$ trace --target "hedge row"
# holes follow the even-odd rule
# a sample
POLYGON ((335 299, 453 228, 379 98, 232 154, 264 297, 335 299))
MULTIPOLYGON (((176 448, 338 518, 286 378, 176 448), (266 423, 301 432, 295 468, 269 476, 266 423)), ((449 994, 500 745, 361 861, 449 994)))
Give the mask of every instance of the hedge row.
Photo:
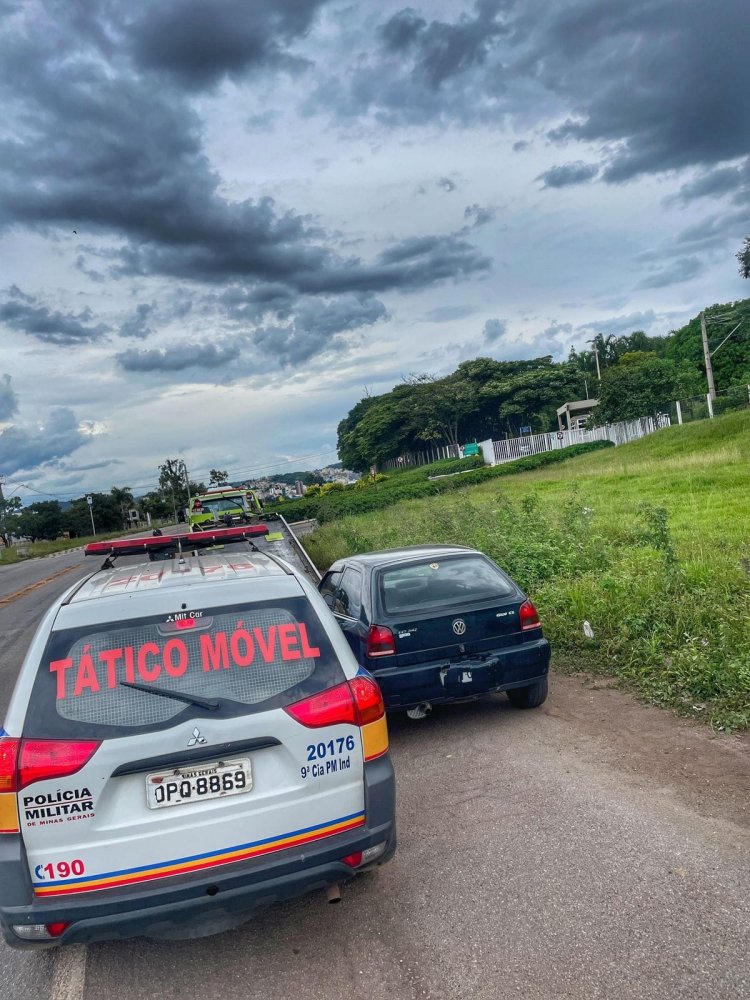
POLYGON ((316 518, 319 523, 325 523, 345 516, 379 510, 402 501, 430 496, 478 484, 499 477, 517 474, 557 463, 583 454, 614 446, 608 441, 597 441, 526 457, 494 467, 478 466, 475 459, 449 460, 434 463, 416 470, 395 474, 387 481, 375 483, 371 487, 359 489, 349 488, 322 496, 289 502, 278 508, 289 521, 316 518), (463 470, 463 474, 431 481, 428 477, 463 470))

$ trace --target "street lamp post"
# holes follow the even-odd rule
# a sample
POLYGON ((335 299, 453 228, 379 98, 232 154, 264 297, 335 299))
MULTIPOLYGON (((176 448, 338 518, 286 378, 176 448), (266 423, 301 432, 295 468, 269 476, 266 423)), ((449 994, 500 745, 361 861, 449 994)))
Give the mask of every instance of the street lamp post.
POLYGON ((95 537, 96 531, 95 527, 93 511, 93 499, 92 495, 87 495, 86 500, 89 507, 90 514, 92 526, 92 532, 95 537))
POLYGON ((188 502, 187 507, 189 513, 191 503, 190 489, 188 471, 185 462, 181 460, 180 464, 184 473, 186 485, 188 502))

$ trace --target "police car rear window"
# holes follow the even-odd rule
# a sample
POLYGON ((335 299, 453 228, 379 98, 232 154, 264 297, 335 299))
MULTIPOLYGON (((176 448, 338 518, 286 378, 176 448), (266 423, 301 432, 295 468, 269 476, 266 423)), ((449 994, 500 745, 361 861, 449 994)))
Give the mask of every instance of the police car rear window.
POLYGON ((165 728, 190 715, 207 716, 205 708, 158 694, 159 690, 220 702, 210 717, 235 716, 281 707, 343 681, 343 672, 319 619, 304 597, 283 601, 224 607, 53 632, 39 668, 23 733, 28 736, 87 735, 103 738, 165 728), (146 690, 126 686, 134 682, 146 690))
POLYGON ((380 576, 380 592, 383 609, 390 614, 434 610, 468 603, 508 597, 516 593, 513 585, 490 561, 478 555, 457 557, 384 569, 380 576))

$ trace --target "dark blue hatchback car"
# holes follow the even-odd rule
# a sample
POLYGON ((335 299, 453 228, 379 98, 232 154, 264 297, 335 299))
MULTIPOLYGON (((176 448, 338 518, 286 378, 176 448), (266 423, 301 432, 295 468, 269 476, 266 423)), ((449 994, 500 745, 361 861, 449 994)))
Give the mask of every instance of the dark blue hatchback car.
POLYGON ((550 649, 534 606, 520 588, 487 556, 476 550, 460 546, 436 545, 387 550, 357 555, 334 562, 318 588, 340 624, 360 665, 373 674, 381 687, 387 707, 411 709, 418 718, 433 704, 462 700, 495 691, 506 691, 512 703, 522 709, 541 706, 547 695, 550 649))

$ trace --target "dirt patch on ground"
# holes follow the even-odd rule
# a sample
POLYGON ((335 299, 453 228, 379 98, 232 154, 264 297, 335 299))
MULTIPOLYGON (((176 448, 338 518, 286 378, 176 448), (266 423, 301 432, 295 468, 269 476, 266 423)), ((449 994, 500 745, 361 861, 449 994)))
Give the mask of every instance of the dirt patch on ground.
POLYGON ((642 704, 610 680, 581 675, 569 676, 554 675, 551 679, 549 699, 540 710, 547 715, 571 724, 581 737, 581 752, 588 757, 593 753, 640 784, 656 791, 668 789, 680 801, 702 815, 728 820, 750 830, 750 738, 747 734, 730 736, 715 733, 708 727, 691 720, 678 718, 668 711, 642 704))

